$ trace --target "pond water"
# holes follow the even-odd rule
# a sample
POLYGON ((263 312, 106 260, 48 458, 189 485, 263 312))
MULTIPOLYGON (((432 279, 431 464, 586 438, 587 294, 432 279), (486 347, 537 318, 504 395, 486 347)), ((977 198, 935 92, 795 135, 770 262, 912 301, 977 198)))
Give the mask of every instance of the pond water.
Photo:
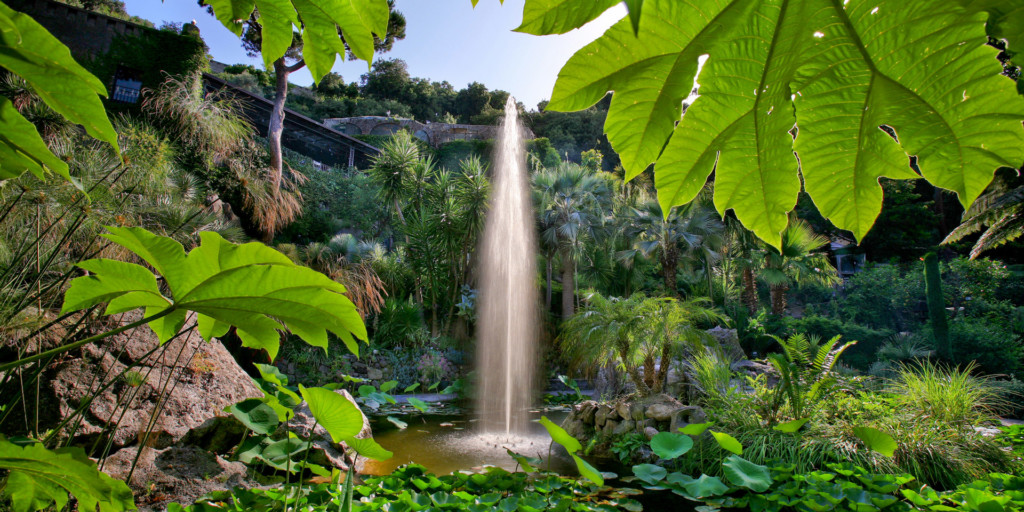
POLYGON ((536 422, 543 415, 558 424, 568 415, 566 411, 549 410, 544 412, 531 411, 526 434, 482 434, 477 427, 477 423, 471 415, 430 415, 401 418, 408 423, 407 429, 399 429, 384 419, 374 420, 373 427, 375 440, 386 449, 393 452, 394 456, 386 461, 364 460, 358 469, 360 473, 372 475, 385 475, 402 465, 412 463, 423 465, 431 472, 442 475, 461 470, 470 470, 486 465, 501 467, 510 471, 516 469, 516 462, 507 454, 506 448, 527 456, 540 458, 550 465, 550 469, 564 475, 577 475, 574 462, 556 444, 550 451, 552 458, 548 458, 550 439, 544 427, 536 422))

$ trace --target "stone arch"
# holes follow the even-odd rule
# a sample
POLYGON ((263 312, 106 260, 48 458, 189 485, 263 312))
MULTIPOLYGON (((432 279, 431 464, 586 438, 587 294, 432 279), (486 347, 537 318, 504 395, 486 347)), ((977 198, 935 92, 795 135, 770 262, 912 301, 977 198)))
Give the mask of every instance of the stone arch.
POLYGON ((339 123, 335 128, 335 130, 348 135, 360 135, 364 132, 355 124, 351 123, 339 123))
POLYGON ((401 127, 396 123, 382 123, 374 126, 370 133, 372 135, 391 135, 397 132, 401 127))

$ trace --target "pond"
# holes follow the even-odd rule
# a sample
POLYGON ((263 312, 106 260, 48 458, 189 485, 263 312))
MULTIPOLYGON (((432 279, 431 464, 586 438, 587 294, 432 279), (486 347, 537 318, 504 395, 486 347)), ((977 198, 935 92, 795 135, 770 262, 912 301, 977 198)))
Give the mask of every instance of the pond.
POLYGON ((556 446, 550 450, 551 456, 549 461, 550 437, 542 426, 537 422, 542 415, 559 424, 567 415, 567 411, 550 410, 542 412, 531 410, 528 431, 525 435, 483 434, 477 429, 475 418, 467 414, 438 414, 404 418, 408 425, 407 429, 399 429, 382 417, 373 421, 374 437, 379 444, 393 453, 393 457, 385 461, 364 460, 358 469, 360 473, 371 475, 386 475, 403 464, 416 463, 422 465, 435 474, 443 475, 462 470, 470 470, 487 465, 500 467, 512 471, 516 469, 516 462, 507 454, 506 448, 527 456, 540 458, 550 465, 550 470, 565 475, 577 475, 574 462, 556 446))

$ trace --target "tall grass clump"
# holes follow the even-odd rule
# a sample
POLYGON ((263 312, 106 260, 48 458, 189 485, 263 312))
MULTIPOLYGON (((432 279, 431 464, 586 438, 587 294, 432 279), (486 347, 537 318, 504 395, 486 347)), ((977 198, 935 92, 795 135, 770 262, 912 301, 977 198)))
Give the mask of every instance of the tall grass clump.
POLYGON ((920 416, 960 427, 969 428, 980 423, 998 421, 998 413, 1007 406, 998 389, 986 380, 972 375, 977 368, 973 362, 961 368, 948 366, 925 360, 910 364, 902 364, 898 366, 898 374, 891 384, 892 389, 901 405, 920 416))

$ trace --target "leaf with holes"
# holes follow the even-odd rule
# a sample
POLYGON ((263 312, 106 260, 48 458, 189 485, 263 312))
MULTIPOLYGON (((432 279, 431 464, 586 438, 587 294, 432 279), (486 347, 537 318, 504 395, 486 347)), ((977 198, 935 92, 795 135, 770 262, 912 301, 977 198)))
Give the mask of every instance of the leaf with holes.
MULTIPOLYGON (((802 184, 820 211, 839 228, 849 230, 860 240, 869 230, 882 206, 881 177, 907 179, 919 177, 908 162, 911 155, 927 181, 957 193, 962 204, 969 205, 986 188, 998 166, 1019 167, 1024 160, 1024 101, 1001 72, 996 49, 986 46, 986 19, 994 17, 989 29, 1009 31, 1019 17, 993 7, 992 1, 910 2, 902 0, 693 0, 644 0, 636 36, 630 19, 622 20, 577 53, 562 68, 547 109, 565 111, 587 108, 614 90, 604 129, 630 179, 653 164, 659 199, 665 212, 696 197, 714 170, 714 203, 721 213, 732 208, 743 224, 772 245, 779 246, 802 184), (696 82, 700 96, 689 97, 696 82), (691 102, 683 116, 683 100, 691 102)), ((527 10, 549 4, 551 0, 527 0, 527 10)))

